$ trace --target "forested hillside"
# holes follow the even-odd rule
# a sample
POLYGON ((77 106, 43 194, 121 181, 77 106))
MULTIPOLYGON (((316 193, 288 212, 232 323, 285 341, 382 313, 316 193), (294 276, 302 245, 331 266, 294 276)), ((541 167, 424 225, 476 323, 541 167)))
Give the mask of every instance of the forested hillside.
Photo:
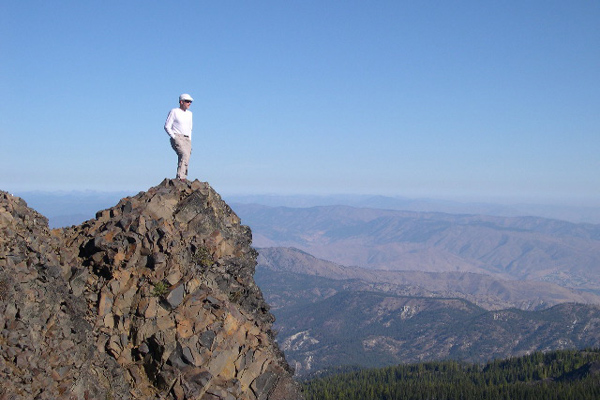
POLYGON ((403 365, 379 369, 363 370, 334 374, 306 381, 304 387, 306 400, 482 400, 510 399, 547 400, 596 400, 600 398, 600 349, 579 351, 557 351, 546 354, 539 352, 523 357, 494 361, 485 365, 469 364, 448 361, 403 365))

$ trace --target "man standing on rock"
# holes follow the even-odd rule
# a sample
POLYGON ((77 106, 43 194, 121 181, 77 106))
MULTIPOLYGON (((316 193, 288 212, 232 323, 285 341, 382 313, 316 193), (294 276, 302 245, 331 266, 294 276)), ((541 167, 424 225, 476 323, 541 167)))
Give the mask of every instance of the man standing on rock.
POLYGON ((187 180, 188 166, 192 148, 191 144, 192 126, 192 113, 189 109, 193 100, 189 94, 181 94, 179 97, 179 107, 171 110, 168 115, 164 128, 170 138, 171 145, 178 157, 177 175, 177 179, 187 180))

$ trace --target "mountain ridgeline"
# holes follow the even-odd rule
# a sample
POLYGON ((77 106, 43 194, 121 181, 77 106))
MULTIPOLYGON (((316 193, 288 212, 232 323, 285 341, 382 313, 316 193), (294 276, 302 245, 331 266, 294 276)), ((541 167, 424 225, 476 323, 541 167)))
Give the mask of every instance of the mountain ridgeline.
POLYGON ((316 258, 298 249, 280 248, 260 248, 256 278, 277 319, 278 340, 298 375, 302 376, 336 365, 358 365, 364 367, 377 367, 401 363, 446 359, 479 362, 542 351, 600 346, 600 307, 582 302, 598 301, 597 296, 542 282, 506 281, 473 273, 428 273, 412 271, 385 271, 343 266, 316 258))
MULTIPOLYGON (((462 298, 488 310, 515 308, 532 311, 545 309, 561 303, 576 303, 600 305, 600 296, 586 291, 580 291, 547 282, 520 280, 507 280, 484 274, 464 272, 439 272, 378 270, 345 266, 317 258, 299 249, 275 247, 276 248, 260 248, 258 257, 260 279, 275 283, 276 278, 288 273, 296 277, 289 279, 290 284, 298 279, 312 281, 314 284, 304 284, 294 290, 295 299, 303 298, 317 300, 341 290, 351 290, 374 291, 405 296, 462 298), (317 278, 324 278, 321 282, 331 289, 318 292, 309 290, 314 286, 319 286, 317 278)), ((290 292, 283 286, 279 289, 287 294, 270 299, 269 304, 275 309, 286 305, 279 302, 290 292)), ((269 289, 262 284, 263 290, 269 289)))
POLYGON ((294 247, 321 259, 348 266, 356 266, 373 269, 432 272, 468 272, 486 275, 505 280, 523 280, 554 283, 561 286, 600 295, 600 225, 573 223, 536 217, 498 217, 479 215, 461 215, 358 208, 339 206, 300 208, 270 207, 255 205, 235 204, 236 213, 253 229, 253 244, 257 247, 294 247))
POLYGON ((235 204, 236 212, 253 228, 254 242, 260 254, 256 278, 277 319, 278 339, 296 373, 302 375, 340 364, 374 367, 400 363, 447 359, 479 362, 542 351, 600 346, 600 226, 533 217, 501 217, 357 208, 342 206, 295 208, 235 204))
POLYGON ((27 206, 24 200, 0 191, 0 380, 0 398, 23 399, 201 399, 205 400, 268 399, 276 400, 301 399, 300 391, 291 376, 291 370, 274 340, 272 328, 273 317, 253 278, 257 253, 251 246, 251 231, 207 183, 165 180, 161 184, 135 196, 123 198, 115 207, 97 212, 96 217, 71 228, 49 230, 47 219, 27 206))

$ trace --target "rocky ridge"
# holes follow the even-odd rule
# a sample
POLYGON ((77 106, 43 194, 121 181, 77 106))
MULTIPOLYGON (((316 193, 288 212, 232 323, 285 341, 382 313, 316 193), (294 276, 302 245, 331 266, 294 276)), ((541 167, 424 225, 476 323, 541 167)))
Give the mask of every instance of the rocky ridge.
POLYGON ((271 329, 274 319, 253 278, 257 255, 251 246, 251 232, 207 183, 165 180, 161 184, 135 196, 123 198, 115 207, 97 213, 96 218, 66 229, 49 230, 46 218, 28 207, 25 201, 0 191, 0 377, 3 382, 0 399, 55 399, 240 399, 300 399, 301 395, 291 376, 291 371, 276 343, 271 329))

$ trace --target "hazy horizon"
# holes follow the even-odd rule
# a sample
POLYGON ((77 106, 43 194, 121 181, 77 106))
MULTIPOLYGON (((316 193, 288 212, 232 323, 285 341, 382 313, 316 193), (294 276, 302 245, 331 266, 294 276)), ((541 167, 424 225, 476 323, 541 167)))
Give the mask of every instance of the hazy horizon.
MULTIPOLYGON (((274 199, 297 198, 316 199, 375 198, 379 197, 404 200, 435 201, 454 202, 458 203, 516 205, 524 204, 529 205, 554 206, 578 206, 600 208, 600 199, 593 197, 584 198, 563 196, 556 197, 532 196, 489 196, 463 194, 459 195, 432 193, 427 194, 409 193, 403 194, 347 192, 266 192, 248 191, 244 192, 236 191, 221 191, 215 188, 222 197, 233 198, 269 198, 274 199)), ((93 189, 21 190, 11 191, 0 187, 0 190, 19 196, 23 195, 78 196, 106 196, 121 195, 121 197, 132 196, 153 186, 149 186, 148 188, 139 190, 135 189, 103 190, 93 189)))
MULTIPOLYGON (((440 212, 460 214, 485 214, 501 216, 534 216, 564 220, 576 223, 589 223, 600 224, 600 207, 559 203, 550 204, 515 202, 472 201, 448 198, 393 196, 362 194, 272 194, 236 194, 220 193, 223 199, 231 205, 237 203, 252 203, 275 207, 279 206, 296 208, 339 205, 344 206, 390 209, 424 212, 440 212)), ((56 227, 79 223, 94 217, 96 212, 116 205, 121 198, 135 195, 140 191, 95 191, 91 190, 81 191, 43 191, 37 190, 11 193, 24 199, 28 205, 49 218, 51 227, 56 227)))

